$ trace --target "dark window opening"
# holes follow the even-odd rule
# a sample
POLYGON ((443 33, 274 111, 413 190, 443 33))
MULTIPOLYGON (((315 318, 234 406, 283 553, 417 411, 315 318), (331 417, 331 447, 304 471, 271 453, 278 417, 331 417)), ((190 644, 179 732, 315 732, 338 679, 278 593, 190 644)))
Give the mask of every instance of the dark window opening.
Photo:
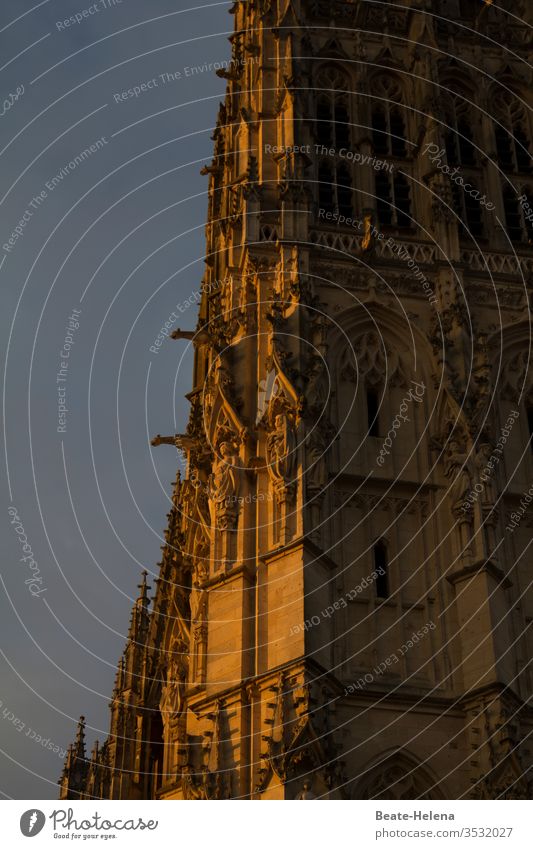
POLYGON ((392 156, 400 158, 404 158, 406 155, 405 126, 402 116, 398 110, 394 109, 390 115, 390 144, 392 156))
POLYGON ((406 178, 403 175, 399 174, 394 177, 394 192, 398 227, 410 227, 411 223, 411 213, 410 188, 406 178))
POLYGON ((447 163, 451 166, 455 166, 460 164, 457 150, 456 137, 454 133, 451 132, 446 134, 445 139, 445 146, 447 158, 447 163))
POLYGON ((380 437, 379 428, 379 398, 378 393, 374 390, 367 390, 366 400, 367 402, 367 418, 368 432, 369 436, 376 437, 380 437))
POLYGON ((513 156, 510 136, 506 129, 498 125, 495 130, 498 165, 504 170, 513 170, 513 156))
POLYGON ((382 172, 376 174, 376 181, 377 213, 379 222, 381 226, 391 226, 393 222, 392 198, 390 191, 390 184, 389 177, 382 172))
POLYGON ((328 163, 322 162, 319 166, 318 176, 319 184, 319 205, 328 212, 334 212, 334 196, 332 182, 332 172, 331 167, 328 163))
POLYGON ((527 416, 528 424, 530 439, 530 450, 533 454, 533 406, 527 406, 527 416))
POLYGON ((529 173, 531 170, 531 157, 529 151, 529 145, 527 136, 520 125, 519 125, 514 128, 516 160, 518 171, 529 173))
POLYGON ((452 203, 453 209, 456 214, 458 218, 458 225, 461 233, 465 233, 463 218, 462 191, 457 185, 458 184, 453 183, 452 188, 452 203))
POLYGON ((338 209, 340 214, 348 217, 352 215, 352 192, 351 181, 348 169, 344 166, 341 165, 337 171, 337 187, 338 209))
POLYGON ((376 574, 375 584, 376 590, 376 594, 378 598, 388 598, 389 594, 388 577, 388 568, 387 545, 381 540, 375 544, 373 549, 374 555, 374 567, 376 574))
MULTIPOLYGON (((478 240, 484 238, 484 225, 482 209, 478 199, 477 200, 454 184, 452 188, 453 207, 459 219, 458 224, 461 237, 478 240)), ((472 191, 476 192, 476 186, 471 183, 472 191)))
POLYGON ((394 226, 406 228, 411 227, 411 197, 409 184, 404 174, 397 174, 393 179, 381 171, 375 178, 375 189, 378 219, 381 226, 394 226))
POLYGON ((344 103, 338 103, 335 104, 335 135, 337 152, 344 148, 349 148, 351 143, 350 136, 349 118, 347 109, 344 103))
POLYGON ((511 241, 518 242, 522 242, 522 218, 521 211, 518 199, 513 189, 507 187, 504 192, 504 207, 507 233, 511 241))
POLYGON ((388 150, 387 125, 385 114, 382 109, 372 111, 373 142, 374 153, 388 155, 388 150))
POLYGON ((473 198, 470 194, 466 193, 464 202, 465 206, 466 222, 470 237, 477 239, 483 238, 484 233, 482 209, 478 199, 473 198))
POLYGON ((401 113, 396 107, 387 113, 383 108, 373 110, 372 117, 373 141, 374 153, 401 158, 406 158, 405 122, 401 113))
POLYGON ((330 147, 332 142, 331 129, 331 110, 329 101, 323 99, 319 99, 317 107, 317 143, 330 147))
POLYGON ((472 133, 469 125, 463 117, 458 123, 458 143, 460 155, 460 165, 472 167, 476 165, 476 154, 474 146, 472 133))

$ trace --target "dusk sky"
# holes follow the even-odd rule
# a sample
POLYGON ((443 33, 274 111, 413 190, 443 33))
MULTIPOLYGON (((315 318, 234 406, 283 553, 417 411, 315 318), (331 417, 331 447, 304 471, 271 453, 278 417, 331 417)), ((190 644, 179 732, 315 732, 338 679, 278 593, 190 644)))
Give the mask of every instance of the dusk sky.
POLYGON ((117 662, 123 648, 140 573, 146 567, 154 583, 178 455, 172 447, 150 448, 150 437, 184 429, 193 366, 187 343, 167 340, 154 352, 149 350, 171 314, 179 310, 181 329, 195 328, 197 295, 203 277, 207 179, 199 170, 212 159, 212 133, 225 83, 209 66, 229 58, 230 3, 185 3, 180 0, 99 0, 91 5, 80 0, 2 0, 0 18, 2 88, 0 233, 1 317, 5 368, 3 398, 5 420, 2 480, 2 677, 0 715, 3 797, 19 799, 57 798, 64 751, 74 737, 79 714, 87 716, 88 747, 108 734, 110 699, 117 662))

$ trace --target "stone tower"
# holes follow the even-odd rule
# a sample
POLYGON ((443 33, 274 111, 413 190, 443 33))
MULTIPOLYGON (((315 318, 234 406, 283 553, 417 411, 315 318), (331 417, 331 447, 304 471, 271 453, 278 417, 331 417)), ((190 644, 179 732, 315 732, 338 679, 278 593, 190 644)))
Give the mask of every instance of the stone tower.
POLYGON ((525 58, 531 49, 532 4, 516 2, 511 15, 482 0, 405 0, 394 5, 353 0, 238 0, 231 9, 235 23, 226 92, 214 134, 214 160, 203 172, 209 179, 206 262, 197 327, 173 335, 194 345, 195 363, 187 433, 154 439, 186 454, 187 474, 177 478, 153 601, 143 578, 112 696, 110 738, 86 759, 82 726, 62 776, 62 798, 290 799, 329 798, 530 798, 532 695, 531 501, 533 404, 529 301, 533 269, 532 75, 525 58))

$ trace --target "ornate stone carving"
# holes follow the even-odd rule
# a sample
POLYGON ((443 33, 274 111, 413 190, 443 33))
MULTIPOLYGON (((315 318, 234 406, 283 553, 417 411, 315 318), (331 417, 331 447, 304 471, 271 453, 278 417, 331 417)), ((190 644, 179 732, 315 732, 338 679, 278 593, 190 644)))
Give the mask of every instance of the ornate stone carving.
POLYGON ((295 475, 296 461, 295 412, 286 401, 278 396, 270 403, 269 426, 267 440, 267 466, 269 475, 273 483, 274 489, 278 503, 284 503, 286 499, 292 501, 295 495, 296 485, 295 475))
POLYGON ((392 757, 372 770, 367 778, 365 778, 356 792, 355 798, 362 799, 409 800, 433 800, 442 798, 435 785, 425 773, 423 769, 399 756, 392 757))

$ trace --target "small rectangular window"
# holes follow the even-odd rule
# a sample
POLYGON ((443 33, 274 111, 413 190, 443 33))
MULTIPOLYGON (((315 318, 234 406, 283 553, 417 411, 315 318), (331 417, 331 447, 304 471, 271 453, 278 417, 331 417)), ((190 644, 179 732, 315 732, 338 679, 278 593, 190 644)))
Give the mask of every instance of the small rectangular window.
POLYGON ((381 540, 374 545, 373 554, 374 552, 374 569, 377 574, 375 581, 376 594, 378 598, 388 598, 389 594, 388 577, 388 566, 387 545, 381 540))
POLYGON ((375 437, 379 437, 380 434, 379 429, 379 398, 378 393, 373 390, 367 390, 367 413, 368 435, 375 437))

